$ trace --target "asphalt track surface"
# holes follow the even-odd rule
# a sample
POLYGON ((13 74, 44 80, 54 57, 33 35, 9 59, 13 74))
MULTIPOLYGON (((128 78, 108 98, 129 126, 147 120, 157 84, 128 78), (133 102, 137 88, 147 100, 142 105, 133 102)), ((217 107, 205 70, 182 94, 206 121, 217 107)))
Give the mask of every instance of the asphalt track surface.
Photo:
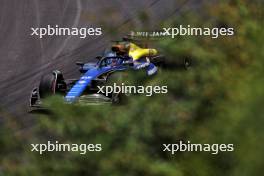
POLYGON ((200 3, 196 1, 156 0, 63 0, 0 0, 1 3, 0 10, 0 106, 4 112, 24 121, 30 120, 30 116, 27 112, 30 92, 34 86, 38 85, 41 75, 52 71, 58 69, 62 71, 67 79, 78 75, 78 70, 74 63, 77 61, 91 61, 96 56, 100 54, 110 43, 111 39, 116 39, 134 29, 135 26, 140 26, 145 25, 139 20, 140 14, 148 14, 148 27, 157 27, 161 22, 174 15, 184 7, 192 8, 200 3), (102 27, 103 35, 99 36, 89 36, 85 39, 81 39, 76 36, 59 36, 45 37, 41 40, 36 36, 31 36, 31 27, 45 27, 48 25, 58 25, 61 27, 102 27), (116 31, 114 37, 111 31, 116 31))

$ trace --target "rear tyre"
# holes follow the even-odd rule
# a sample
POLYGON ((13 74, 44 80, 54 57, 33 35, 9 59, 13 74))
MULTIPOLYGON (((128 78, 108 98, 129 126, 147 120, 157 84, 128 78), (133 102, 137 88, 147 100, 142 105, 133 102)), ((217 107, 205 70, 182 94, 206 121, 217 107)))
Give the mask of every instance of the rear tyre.
POLYGON ((165 64, 165 60, 166 60, 164 56, 160 55, 158 56, 150 57, 150 62, 159 67, 163 67, 165 64))

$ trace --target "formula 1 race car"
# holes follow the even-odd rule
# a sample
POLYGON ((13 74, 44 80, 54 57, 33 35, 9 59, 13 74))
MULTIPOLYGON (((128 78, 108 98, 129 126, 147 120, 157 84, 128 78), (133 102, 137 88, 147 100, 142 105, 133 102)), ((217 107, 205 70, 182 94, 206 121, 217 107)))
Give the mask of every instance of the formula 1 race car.
POLYGON ((116 44, 112 46, 111 50, 106 52, 101 56, 96 57, 99 61, 91 63, 85 63, 79 62, 75 63, 81 68, 79 70, 81 74, 80 78, 76 79, 71 79, 65 80, 63 75, 59 70, 54 71, 50 74, 42 76, 39 86, 34 88, 31 93, 30 100, 30 108, 36 108, 40 107, 41 103, 41 99, 51 95, 58 94, 63 95, 66 102, 71 103, 84 103, 93 101, 98 102, 103 102, 118 103, 122 100, 121 95, 117 94, 106 95, 102 93, 98 94, 98 86, 106 84, 120 73, 129 70, 145 70, 147 76, 156 74, 158 70, 158 66, 161 62, 163 60, 163 56, 158 55, 157 49, 142 48, 131 42, 126 42, 122 44, 116 44))

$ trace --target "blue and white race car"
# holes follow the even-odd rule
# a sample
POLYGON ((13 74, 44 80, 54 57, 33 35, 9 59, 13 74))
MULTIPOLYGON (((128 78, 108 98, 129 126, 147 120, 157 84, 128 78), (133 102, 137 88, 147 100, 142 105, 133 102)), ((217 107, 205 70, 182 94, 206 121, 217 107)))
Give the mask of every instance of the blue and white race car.
POLYGON ((97 57, 98 61, 93 63, 83 63, 79 62, 75 63, 80 67, 81 76, 77 79, 70 79, 66 80, 61 72, 57 70, 54 71, 50 74, 42 76, 39 86, 34 88, 31 93, 30 100, 30 108, 40 107, 41 103, 41 99, 51 95, 58 94, 63 95, 66 102, 71 103, 91 101, 91 99, 98 101, 117 103, 120 101, 119 95, 106 95, 99 93, 98 95, 98 86, 106 84, 110 78, 118 73, 123 72, 129 70, 145 70, 147 76, 153 75, 157 73, 158 69, 157 65, 154 63, 152 63, 150 58, 154 58, 160 57, 155 51, 152 55, 151 52, 146 54, 146 49, 138 48, 137 54, 139 54, 142 50, 142 54, 140 58, 135 60, 131 55, 123 54, 119 55, 117 51, 110 51, 100 57, 97 57))

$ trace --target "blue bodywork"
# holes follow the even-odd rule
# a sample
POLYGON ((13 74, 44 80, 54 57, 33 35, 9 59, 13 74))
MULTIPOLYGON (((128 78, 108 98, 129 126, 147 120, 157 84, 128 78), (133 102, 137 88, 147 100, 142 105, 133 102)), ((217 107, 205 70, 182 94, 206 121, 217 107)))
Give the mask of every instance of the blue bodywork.
POLYGON ((101 75, 109 72, 126 70, 131 69, 137 70, 142 69, 146 69, 147 75, 152 75, 156 73, 158 69, 157 68, 154 64, 146 61, 141 61, 133 62, 133 58, 126 57, 114 56, 110 55, 110 56, 104 58, 98 62, 96 63, 87 63, 82 66, 82 72, 85 72, 84 73, 81 77, 70 90, 65 97, 66 101, 71 103, 76 101, 81 95, 87 87, 91 85, 92 80, 96 79, 97 77, 101 75))

